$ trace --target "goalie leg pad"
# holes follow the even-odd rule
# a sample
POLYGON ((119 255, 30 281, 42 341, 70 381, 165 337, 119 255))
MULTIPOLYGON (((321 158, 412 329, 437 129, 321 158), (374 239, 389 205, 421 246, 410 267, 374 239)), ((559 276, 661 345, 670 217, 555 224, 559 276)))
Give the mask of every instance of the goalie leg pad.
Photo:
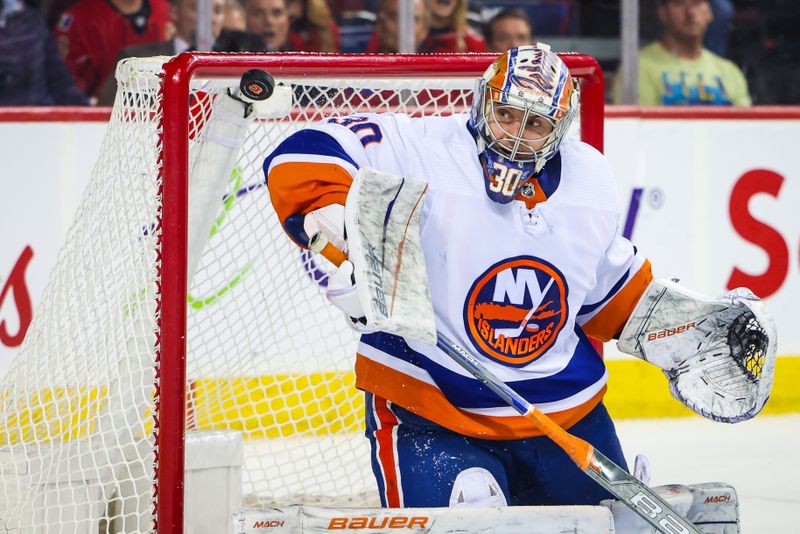
MULTIPOLYGON (((686 485, 672 484, 653 488, 656 493, 692 522, 705 534, 738 534, 740 526, 738 500, 735 489, 730 485, 723 483, 704 483, 702 484, 686 485)), ((656 530, 620 500, 605 500, 600 503, 611 509, 614 520, 615 531, 627 534, 658 534, 656 530)))

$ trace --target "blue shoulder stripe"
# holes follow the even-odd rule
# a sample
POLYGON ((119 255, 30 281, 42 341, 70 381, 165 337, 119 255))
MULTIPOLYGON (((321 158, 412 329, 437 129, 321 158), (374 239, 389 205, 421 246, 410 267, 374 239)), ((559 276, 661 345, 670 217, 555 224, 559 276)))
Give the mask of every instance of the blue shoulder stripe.
POLYGON ((305 129, 294 133, 279 144, 272 153, 267 156, 263 165, 263 169, 265 176, 265 184, 268 177, 269 168, 273 160, 280 155, 289 154, 307 154, 333 157, 341 159, 349 163, 357 169, 360 168, 352 158, 335 138, 328 134, 317 130, 309 129, 305 129))
POLYGON ((597 309, 608 301, 619 292, 631 276, 630 270, 628 270, 616 283, 606 295, 605 297, 598 302, 593 304, 586 304, 579 309, 577 316, 586 315, 584 314, 590 313, 597 309))

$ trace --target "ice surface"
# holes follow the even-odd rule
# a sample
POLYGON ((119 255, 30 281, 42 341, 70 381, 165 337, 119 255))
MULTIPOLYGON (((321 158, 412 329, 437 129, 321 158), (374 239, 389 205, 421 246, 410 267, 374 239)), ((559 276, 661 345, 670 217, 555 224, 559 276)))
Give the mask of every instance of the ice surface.
POLYGON ((712 422, 698 417, 654 420, 622 420, 617 422, 617 428, 627 460, 632 469, 634 456, 641 452, 651 459, 652 473, 651 485, 674 483, 727 482, 736 488, 740 501, 741 531, 745 534, 786 534, 800 532, 800 523, 796 512, 800 507, 800 464, 794 456, 800 449, 800 414, 785 415, 762 415, 748 421, 732 425, 712 422))

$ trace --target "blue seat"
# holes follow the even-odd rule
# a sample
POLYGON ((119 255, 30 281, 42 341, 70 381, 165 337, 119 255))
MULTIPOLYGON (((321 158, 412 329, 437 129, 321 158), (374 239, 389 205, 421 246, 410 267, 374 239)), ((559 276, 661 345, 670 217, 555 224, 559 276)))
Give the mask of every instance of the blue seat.
POLYGON ((365 10, 346 12, 342 13, 338 19, 341 43, 341 51, 345 53, 357 53, 365 51, 374 27, 376 19, 376 15, 372 12, 365 10))
POLYGON ((532 0, 484 0, 481 5, 484 20, 488 21, 494 14, 505 8, 520 8, 525 11, 532 22, 534 36, 570 36, 578 34, 579 12, 578 3, 570 0, 554 1, 532 0))

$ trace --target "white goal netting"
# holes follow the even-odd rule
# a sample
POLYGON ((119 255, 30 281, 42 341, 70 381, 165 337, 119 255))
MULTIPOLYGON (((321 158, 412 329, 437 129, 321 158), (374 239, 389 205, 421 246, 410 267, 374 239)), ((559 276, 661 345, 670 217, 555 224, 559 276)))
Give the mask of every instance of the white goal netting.
MULTIPOLYGON (((220 141, 214 122, 225 114, 218 107, 219 95, 253 64, 227 55, 230 72, 206 78, 195 76, 189 85, 189 122, 176 132, 165 118, 173 112, 163 100, 161 59, 129 60, 118 68, 119 90, 99 159, 21 350, 0 387, 0 532, 145 532, 159 528, 158 503, 164 494, 181 490, 161 485, 158 468, 171 460, 159 455, 157 436, 166 410, 185 415, 186 431, 225 429, 240 431, 243 439, 242 494, 246 503, 339 502, 377 503, 363 424, 363 395, 354 389, 352 368, 357 339, 320 294, 326 280, 326 267, 287 240, 271 206, 262 171, 263 160, 282 139, 307 124, 330 116, 364 112, 400 111, 417 115, 448 114, 468 111, 475 77, 383 71, 379 76, 335 69, 303 78, 300 67, 275 79, 291 87, 293 108, 282 117, 250 123, 235 149, 220 141), (181 321, 177 310, 164 305, 162 273, 175 254, 187 255, 189 284, 186 299, 185 399, 177 398, 161 384, 163 367, 183 357, 162 343, 161 326, 167 321, 181 321), (163 145, 170 136, 182 136, 188 143, 189 197, 176 201, 163 194, 173 168, 164 161, 163 145), (163 240, 166 217, 188 202, 187 252, 168 247, 163 240)), ((264 69, 286 72, 289 59, 264 56, 264 69)))

